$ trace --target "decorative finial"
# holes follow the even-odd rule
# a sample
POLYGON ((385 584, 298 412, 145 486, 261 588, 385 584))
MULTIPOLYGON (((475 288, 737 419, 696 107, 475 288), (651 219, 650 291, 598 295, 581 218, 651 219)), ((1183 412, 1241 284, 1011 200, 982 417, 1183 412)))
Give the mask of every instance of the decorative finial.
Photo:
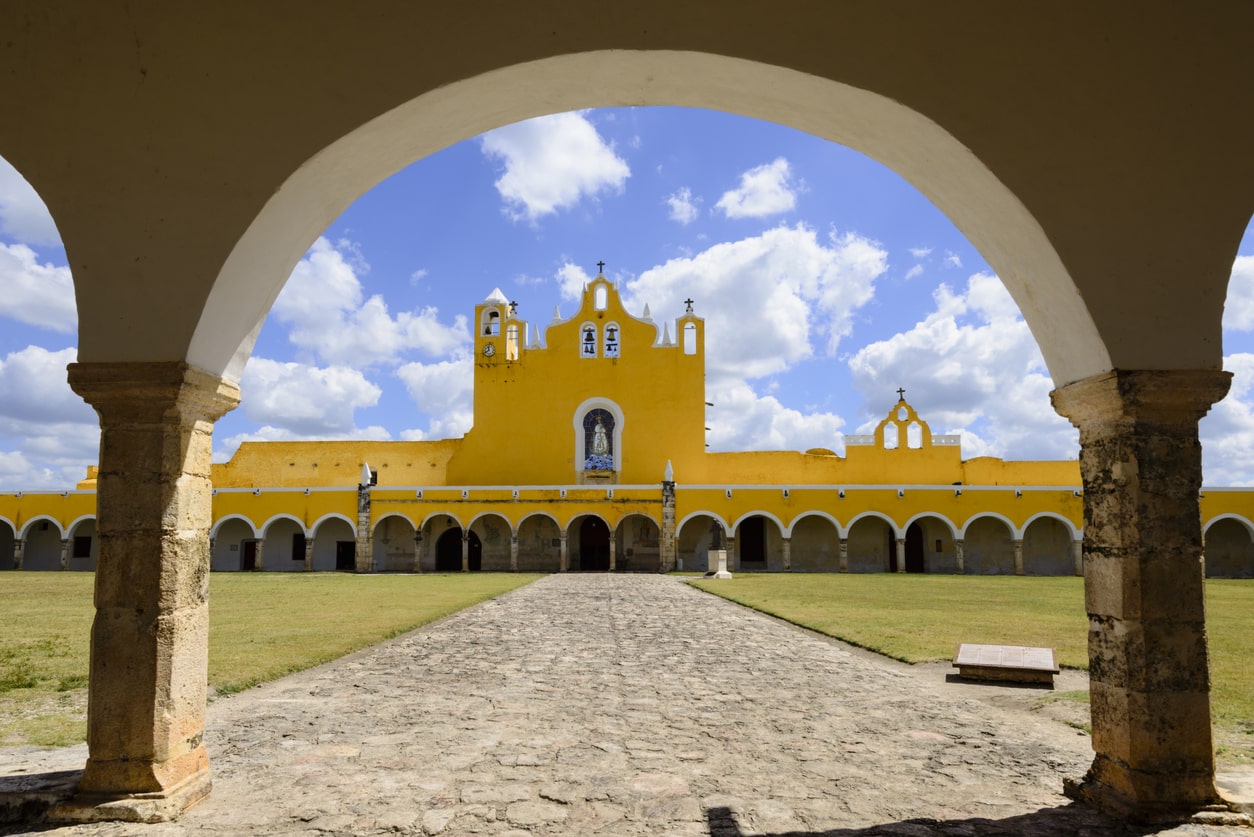
POLYGON ((652 320, 649 303, 645 303, 643 311, 642 318, 647 321, 651 321, 652 320))
POLYGON ((604 261, 598 261, 597 264, 599 270, 599 274, 603 274, 603 270, 605 263, 604 261))
POLYGON ((664 482, 674 482, 674 473, 671 461, 668 458, 664 472, 664 482))
POLYGON ((686 305, 686 314, 693 314, 693 306, 694 300, 691 298, 689 298, 684 301, 686 305))
POLYGON ((561 320, 560 309, 558 305, 555 305, 553 319, 554 322, 557 322, 561 320))
POLYGON ((363 462, 362 470, 360 479, 361 479, 360 485, 364 488, 370 486, 371 482, 371 470, 368 463, 363 462))
POLYGON ((905 392, 904 388, 898 388, 897 392, 899 396, 899 401, 904 401, 904 392, 905 392))

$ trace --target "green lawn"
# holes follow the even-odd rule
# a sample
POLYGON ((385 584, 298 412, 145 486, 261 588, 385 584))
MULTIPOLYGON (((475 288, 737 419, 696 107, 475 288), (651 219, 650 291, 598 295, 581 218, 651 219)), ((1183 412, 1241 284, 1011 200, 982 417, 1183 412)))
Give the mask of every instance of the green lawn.
MULTIPOLYGON (((235 691, 334 659, 526 584, 539 576, 528 574, 368 575, 331 573, 271 574, 222 574, 211 575, 209 683, 219 693, 235 691)), ((0 635, 0 746, 28 743, 55 747, 84 740, 85 733, 86 684, 93 577, 91 573, 0 572, 0 612, 4 626, 0 635)))
MULTIPOLYGON (((737 574, 734 580, 694 579, 694 585, 747 606, 905 662, 951 660, 958 642, 1055 647, 1061 666, 1087 670, 1087 618, 1083 606, 1083 579, 1071 577, 1007 577, 871 574, 737 574)), ((1254 762, 1254 606, 1254 580, 1208 580, 1206 584, 1208 631, 1211 657, 1213 713, 1221 759, 1254 762)))

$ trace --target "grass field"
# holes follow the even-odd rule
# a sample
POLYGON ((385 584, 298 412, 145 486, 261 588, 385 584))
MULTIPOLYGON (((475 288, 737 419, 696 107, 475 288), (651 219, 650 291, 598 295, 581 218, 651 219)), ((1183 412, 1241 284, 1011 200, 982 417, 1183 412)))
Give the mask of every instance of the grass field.
MULTIPOLYGON (((257 573, 211 575, 209 685, 219 693, 237 691, 335 658, 427 623, 530 582, 538 576, 525 574, 378 575, 257 573)), ((71 744, 84 740, 89 637, 91 621, 93 573, 7 572, 0 576, 0 746, 28 743, 49 746, 71 744)))
MULTIPOLYGON (((732 581, 694 580, 696 586, 768 614, 908 663, 952 659, 957 644, 964 642, 1054 647, 1062 667, 1087 669, 1087 620, 1083 603, 1083 580, 1075 577, 1007 577, 871 574, 739 574, 732 581)), ((1212 705, 1220 756, 1228 761, 1254 762, 1254 582, 1242 580, 1207 580, 1206 599, 1212 678, 1212 705)))

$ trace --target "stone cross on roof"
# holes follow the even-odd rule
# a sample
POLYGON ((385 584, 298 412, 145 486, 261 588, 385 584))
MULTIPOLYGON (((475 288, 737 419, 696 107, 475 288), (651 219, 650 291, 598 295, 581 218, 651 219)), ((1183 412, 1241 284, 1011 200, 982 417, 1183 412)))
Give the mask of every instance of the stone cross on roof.
POLYGON ((899 397, 899 401, 904 401, 904 388, 900 388, 897 390, 899 397))

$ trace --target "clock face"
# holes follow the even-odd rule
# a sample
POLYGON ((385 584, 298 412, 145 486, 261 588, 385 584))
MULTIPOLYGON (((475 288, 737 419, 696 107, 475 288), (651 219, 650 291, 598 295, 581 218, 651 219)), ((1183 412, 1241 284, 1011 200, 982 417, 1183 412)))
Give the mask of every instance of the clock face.
POLYGON ((484 357, 490 357, 494 356, 496 350, 494 343, 488 343, 483 346, 482 353, 484 357))

